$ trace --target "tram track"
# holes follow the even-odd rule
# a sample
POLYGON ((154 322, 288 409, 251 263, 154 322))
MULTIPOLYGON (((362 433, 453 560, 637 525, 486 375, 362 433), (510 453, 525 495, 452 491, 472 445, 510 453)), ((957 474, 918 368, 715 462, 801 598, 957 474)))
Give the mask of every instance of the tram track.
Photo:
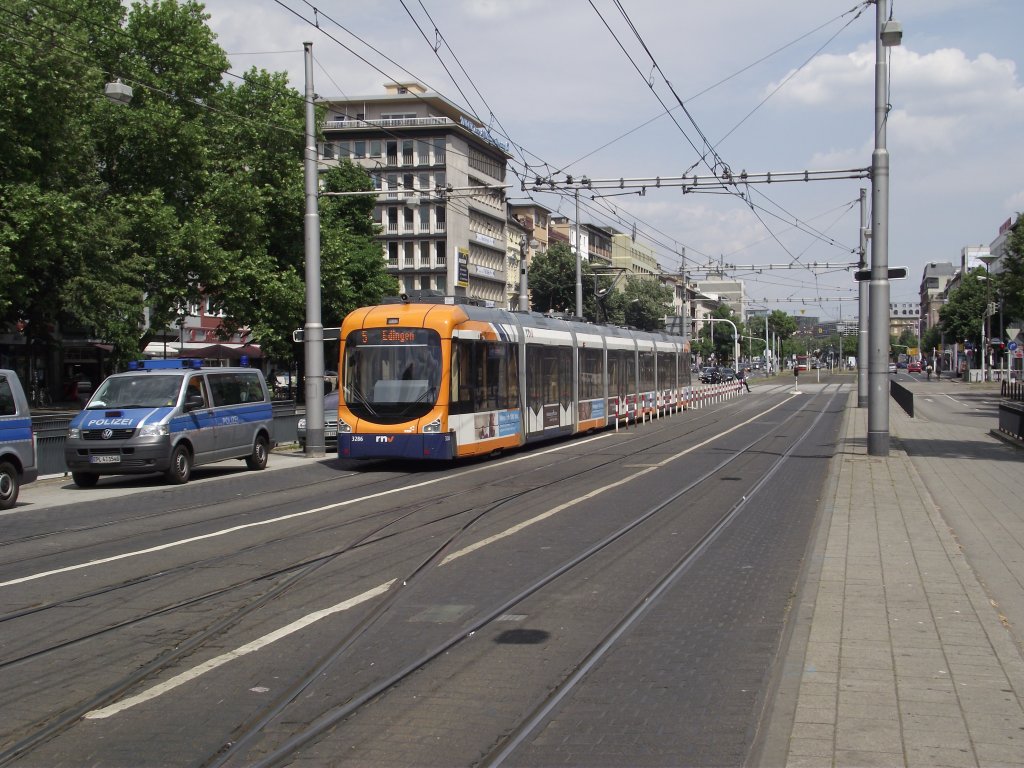
MULTIPOLYGON (((115 630, 126 628, 177 609, 194 605, 279 576, 284 576, 318 562, 329 560, 382 540, 379 535, 388 528, 432 506, 452 501, 453 494, 446 491, 425 499, 413 509, 404 511, 348 545, 315 555, 302 561, 286 565, 185 600, 157 607, 137 617, 110 625, 73 639, 58 643, 19 657, 0 660, 0 670, 102 635, 115 630)), ((12 621, 115 592, 195 570, 202 569, 223 561, 223 556, 215 555, 96 589, 77 593, 63 598, 0 614, 0 626, 12 621)), ((341 522, 304 531, 301 535, 318 536, 393 515, 390 509, 379 513, 348 519, 341 522)), ((390 535, 414 533, 447 520, 476 511, 471 508, 448 513, 420 522, 413 527, 390 535)), ((237 555, 251 554, 294 538, 292 533, 238 549, 237 555)), ((541 483, 521 490, 504 498, 502 502, 520 498, 530 493, 550 487, 554 483, 541 483)), ((411 472, 364 486, 360 486, 359 490, 412 477, 418 473, 411 472)), ((532 473, 531 469, 505 475, 500 483, 505 484, 532 473)), ((618 459, 609 459, 585 471, 601 472, 618 459)), ((625 439, 624 444, 651 437, 649 432, 642 436, 638 434, 625 439)), ((172 514, 178 511, 196 509, 191 506, 172 509, 160 514, 172 514)), ((687 436, 703 425, 692 425, 682 436, 687 436)), ((233 513, 225 518, 237 517, 239 513, 233 513)), ((265 504, 263 509, 271 508, 274 504, 265 504)), ((660 441, 654 445, 662 445, 669 441, 660 441)), ((284 493, 299 486, 283 489, 284 493)))
MULTIPOLYGON (((34 733, 20 740, 0 753, 0 765, 7 764, 57 736, 75 723, 87 712, 107 705, 144 680, 173 665, 199 648, 210 639, 221 635, 251 613, 281 596, 326 564, 334 561, 357 548, 382 540, 378 535, 389 527, 443 501, 450 503, 453 493, 446 491, 423 500, 412 510, 381 525, 347 545, 189 599, 157 608, 144 615, 111 626, 89 635, 0 664, 0 668, 37 659, 54 650, 145 621, 203 601, 214 600, 234 590, 283 575, 285 580, 233 614, 225 617, 129 675, 112 683, 95 696, 68 709, 45 723, 38 723, 34 733)), ((461 516, 468 516, 470 520, 458 528, 404 579, 405 584, 414 580, 469 530, 476 521, 511 501, 557 484, 559 479, 547 483, 535 484, 495 499, 482 507, 472 507, 425 521, 402 533, 409 533, 461 516)), ((144 576, 135 584, 208 565, 217 557, 144 576)), ((51 607, 114 591, 132 585, 126 583, 56 602, 51 607)), ((329 665, 359 638, 365 628, 333 650, 325 664, 329 665)), ((657 446, 677 441, 708 425, 693 423, 685 433, 653 443, 657 446)), ((599 473, 610 465, 621 461, 621 456, 615 455, 583 471, 599 473)), ((627 443, 642 439, 651 442, 652 430, 639 430, 622 442, 627 443)), ((319 534, 353 522, 304 531, 301 535, 319 534)), ((714 411, 706 411, 696 421, 715 422, 714 411)), ((524 469, 511 476, 505 474, 503 481, 530 474, 532 469, 524 469)), ((299 685, 302 690, 317 676, 315 671, 306 676, 310 680, 299 685)), ((4 621, 26 615, 15 612, 0 618, 4 621)), ((251 551, 267 545, 267 541, 239 551, 251 551)), ((394 483, 396 476, 392 475, 378 483, 394 483)), ((397 600, 401 591, 396 591, 393 598, 397 600)), ((390 603, 385 601, 381 614, 390 603)))
MULTIPOLYGON (((284 763, 325 732, 351 717, 444 655, 577 567, 593 558, 747 454, 757 445, 773 436, 787 421, 783 421, 758 436, 671 495, 510 597, 426 652, 408 661, 399 669, 374 685, 356 693, 345 703, 327 710, 272 751, 253 761, 246 751, 253 746, 262 730, 271 722, 284 716, 292 702, 359 640, 379 617, 395 604, 402 592, 394 592, 394 598, 378 607, 371 618, 361 623, 313 667, 272 706, 237 730, 216 755, 200 764, 203 768, 217 768, 237 764, 266 768, 284 763)), ((508 755, 582 678, 586 672, 642 614, 671 581, 691 565, 746 504, 748 499, 766 482, 808 435, 823 415, 824 410, 773 464, 771 469, 728 510, 711 527, 652 588, 640 595, 612 632, 576 665, 578 672, 560 683, 545 701, 514 732, 505 745, 498 747, 485 759, 484 764, 501 764, 508 755)), ((447 541, 430 559, 437 563, 451 543, 447 541)), ((416 573, 425 572, 426 562, 416 573)), ((411 583, 414 577, 407 577, 404 583, 411 583)))

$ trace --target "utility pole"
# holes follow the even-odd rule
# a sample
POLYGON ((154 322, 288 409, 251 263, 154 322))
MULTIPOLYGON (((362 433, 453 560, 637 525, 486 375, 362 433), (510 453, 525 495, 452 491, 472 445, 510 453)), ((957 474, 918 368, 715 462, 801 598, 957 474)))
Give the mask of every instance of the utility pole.
POLYGON ((579 192, 578 186, 575 190, 575 230, 576 262, 575 287, 576 317, 583 318, 582 268, 582 253, 580 233, 579 192))
POLYGON ((873 152, 871 170, 872 188, 871 267, 869 295, 869 373, 867 449, 870 456, 889 456, 889 384, 888 377, 889 331, 888 327, 890 290, 888 272, 889 154, 886 145, 886 126, 888 110, 886 47, 900 44, 902 29, 898 22, 886 20, 887 0, 874 0, 876 5, 875 123, 875 148, 873 152))
POLYGON ((306 320, 304 329, 306 419, 307 425, 305 455, 309 457, 321 457, 325 454, 323 384, 324 368, 323 326, 321 320, 320 222, 318 208, 318 182, 313 77, 312 42, 304 42, 305 68, 305 153, 304 166, 305 200, 304 233, 306 320))
MULTIPOLYGON (((868 407, 868 345, 869 289, 866 281, 858 281, 859 301, 857 364, 858 398, 858 408, 864 408, 868 407)), ((863 270, 867 268, 867 239, 868 233, 867 222, 866 189, 860 188, 860 218, 859 269, 863 270)))

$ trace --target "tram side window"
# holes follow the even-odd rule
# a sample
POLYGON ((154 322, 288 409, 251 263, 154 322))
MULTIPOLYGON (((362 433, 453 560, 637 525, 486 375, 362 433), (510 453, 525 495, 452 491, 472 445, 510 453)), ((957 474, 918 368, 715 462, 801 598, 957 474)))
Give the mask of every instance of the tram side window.
POLYGON ((518 367, 514 344, 476 340, 455 340, 453 344, 451 409, 453 413, 465 413, 513 408, 518 406, 518 367))
POLYGON ((527 372, 527 404, 533 411, 539 411, 543 406, 558 403, 563 407, 568 407, 572 400, 572 361, 571 348, 536 345, 528 345, 526 358, 527 372))
POLYGON ((650 352, 640 352, 639 356, 640 362, 640 390, 643 392, 654 390, 655 386, 654 371, 655 364, 654 353, 650 352))
POLYGON ((598 349, 581 349, 580 354, 580 371, 579 394, 581 400, 589 400, 603 397, 603 351, 598 349))
POLYGON ((676 356, 673 352, 659 352, 657 356, 658 372, 658 387, 663 390, 670 389, 674 389, 677 385, 676 356))
POLYGON ((557 348, 558 366, 558 401, 562 408, 569 408, 573 400, 573 394, 572 377, 573 373, 572 356, 572 350, 568 347, 557 348))
POLYGON ((624 379, 624 353, 619 350, 610 350, 608 356, 609 396, 613 398, 625 396, 624 379))

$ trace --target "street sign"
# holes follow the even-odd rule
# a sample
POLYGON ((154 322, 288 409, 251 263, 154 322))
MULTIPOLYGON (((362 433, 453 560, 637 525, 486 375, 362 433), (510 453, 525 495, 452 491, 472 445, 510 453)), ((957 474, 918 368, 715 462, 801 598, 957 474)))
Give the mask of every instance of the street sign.
POLYGON ((1010 351, 1016 351, 1018 347, 1018 346, 1017 342, 1013 341, 1011 341, 1007 346, 1010 351))
MULTIPOLYGON (((323 341, 331 341, 340 339, 340 327, 336 327, 332 328, 323 328, 323 341)), ((293 330, 292 337, 294 342, 305 342, 305 329, 297 329, 293 330)))
MULTIPOLYGON (((908 268, 904 267, 888 268, 888 279, 892 280, 897 279, 906 279, 908 276, 908 268)), ((858 282, 871 280, 871 269, 862 269, 854 272, 854 279, 858 282)))

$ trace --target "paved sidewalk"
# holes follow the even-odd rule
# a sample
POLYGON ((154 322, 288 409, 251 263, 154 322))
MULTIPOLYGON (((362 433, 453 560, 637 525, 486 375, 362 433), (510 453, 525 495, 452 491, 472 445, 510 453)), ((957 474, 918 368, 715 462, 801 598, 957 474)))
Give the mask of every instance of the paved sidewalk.
POLYGON ((853 392, 827 487, 826 512, 798 606, 795 627, 762 757, 763 765, 818 766, 1024 766, 1024 504, 1013 491, 1024 475, 1024 450, 1003 444, 976 426, 952 426, 909 417, 890 400, 890 456, 872 457, 866 452, 867 408, 857 408, 853 392))

